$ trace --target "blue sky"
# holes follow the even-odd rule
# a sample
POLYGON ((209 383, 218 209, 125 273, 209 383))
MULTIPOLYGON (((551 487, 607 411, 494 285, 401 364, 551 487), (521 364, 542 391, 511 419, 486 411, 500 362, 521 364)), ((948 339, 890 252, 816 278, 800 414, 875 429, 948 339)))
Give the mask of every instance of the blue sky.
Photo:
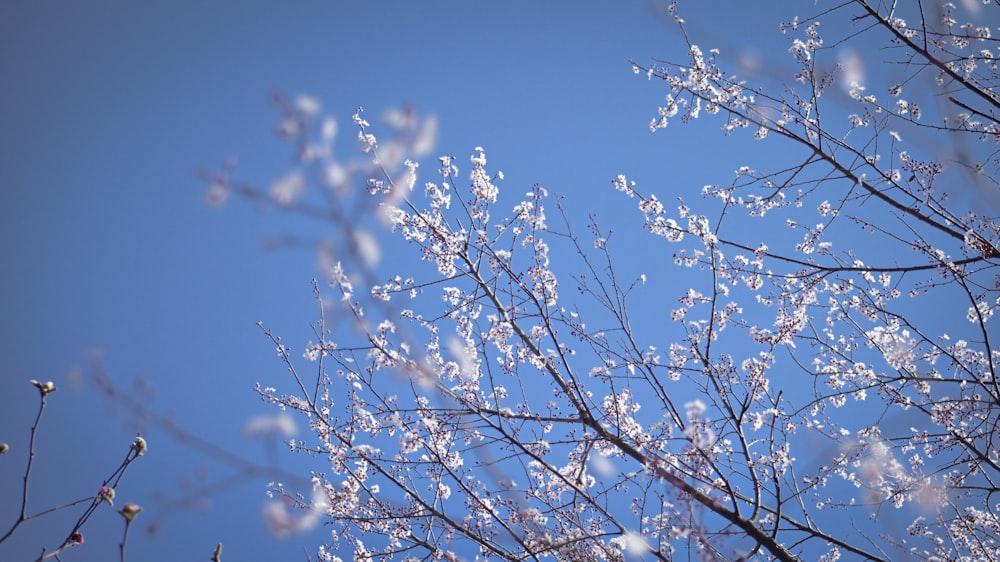
MULTIPOLYGON (((651 134, 646 127, 665 91, 632 74, 628 59, 685 58, 682 42, 646 2, 146 2, 109 1, 92 4, 69 2, 6 2, 0 8, 0 256, 6 266, 0 293, 1 338, 5 359, 0 396, 0 439, 15 448, 0 464, 0 498, 18 493, 27 433, 38 395, 27 379, 54 380, 62 389, 51 397, 42 428, 31 498, 33 510, 93 493, 93 486, 123 458, 136 428, 124 411, 85 383, 74 389, 71 375, 98 348, 110 377, 127 390, 137 377, 148 379, 156 394, 132 392, 197 435, 260 460, 266 449, 241 435, 246 419, 268 411, 251 391, 255 381, 279 377, 284 370, 255 324, 261 320, 298 348, 310 337, 309 324, 315 316, 309 279, 317 275, 314 256, 307 248, 265 252, 262 240, 285 232, 320 234, 316 225, 233 201, 222 210, 207 208, 196 169, 217 167, 230 154, 239 157, 238 177, 266 186, 289 167, 290 152, 274 135, 277 113, 268 101, 273 92, 314 95, 345 127, 357 105, 371 114, 405 103, 441 122, 436 152, 455 154, 463 164, 475 145, 486 147, 491 169, 505 171, 504 187, 521 193, 537 182, 566 197, 566 207, 582 228, 590 211, 606 226, 637 233, 642 223, 633 203, 611 189, 610 178, 624 172, 646 191, 697 190, 705 183, 727 183, 742 160, 767 156, 765 148, 723 137, 714 123, 651 134)), ((224 559, 304 559, 326 535, 323 531, 282 541, 267 537, 259 514, 265 481, 252 480, 207 496, 208 509, 190 509, 161 518, 158 536, 133 535, 128 549, 133 560, 203 559, 219 540, 225 543, 224 559)), ((152 430, 149 454, 130 470, 118 498, 146 505, 150 520, 158 515, 156 495, 181 496, 201 481, 214 487, 229 471, 152 430)), ((746 56, 767 38, 784 53, 776 22, 789 14, 763 9, 729 15, 730 1, 680 4, 695 29, 746 56)), ((87 530, 88 553, 71 553, 66 559, 105 559, 116 554, 119 517, 106 510, 87 530)), ((62 538, 47 525, 27 524, 0 551, 0 556, 16 561, 62 538)), ((17 515, 10 500, 0 501, 0 528, 17 515)), ((280 464, 306 475, 309 463, 284 457, 280 464)), ((624 259, 658 267, 648 256, 626 255, 624 259)))

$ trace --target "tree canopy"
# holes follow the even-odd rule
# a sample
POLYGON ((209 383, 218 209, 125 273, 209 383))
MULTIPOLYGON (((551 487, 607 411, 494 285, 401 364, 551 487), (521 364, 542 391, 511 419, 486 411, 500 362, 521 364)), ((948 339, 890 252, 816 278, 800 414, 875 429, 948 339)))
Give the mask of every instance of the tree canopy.
POLYGON ((544 186, 507 186, 478 147, 467 160, 443 155, 432 173, 419 166, 433 122, 410 112, 393 113, 385 135, 359 110, 352 121, 368 160, 346 164, 332 157, 333 126, 311 99, 281 100, 283 130, 296 147, 297 169, 267 190, 234 181, 230 169, 210 177, 213 201, 234 193, 329 221, 337 233, 324 250, 332 292, 316 288, 320 320, 301 354, 267 331, 294 381, 287 389, 259 385, 262 398, 307 417, 314 434, 291 448, 316 457, 313 491, 277 488, 304 509, 274 512, 275 526, 330 523, 334 540, 320 549, 319 559, 334 560, 350 551, 363 559, 622 560, 626 559, 783 560, 994 560, 1000 531, 996 499, 1000 462, 998 359, 990 318, 1000 307, 997 126, 996 3, 893 3, 852 0, 774 24, 788 51, 762 63, 738 55, 699 40, 675 3, 664 8, 689 50, 633 63, 635 72, 665 94, 648 127, 683 137, 690 127, 720 126, 722 135, 749 135, 782 157, 782 166, 763 168, 749 159, 726 184, 713 175, 704 186, 674 185, 658 193, 621 175, 607 179, 649 233, 624 241, 592 217, 570 216, 544 186), (615 256, 639 254, 677 265, 669 279, 621 270, 615 256), (384 227, 396 233, 413 259, 388 251, 374 232, 384 227), (310 188, 325 193, 321 206, 299 196, 310 188))

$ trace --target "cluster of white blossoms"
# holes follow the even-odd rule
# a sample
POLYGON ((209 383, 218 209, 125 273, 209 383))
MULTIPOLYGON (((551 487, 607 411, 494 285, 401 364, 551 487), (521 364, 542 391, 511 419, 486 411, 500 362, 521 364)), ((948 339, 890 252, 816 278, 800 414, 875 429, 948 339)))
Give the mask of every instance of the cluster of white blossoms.
MULTIPOLYGON (((402 148, 420 146, 427 126, 405 111, 388 120, 409 134, 409 145, 380 140, 360 112, 354 118, 358 141, 375 164, 369 167, 329 163, 327 188, 336 193, 353 178, 368 188, 334 200, 367 209, 411 252, 387 251, 390 235, 356 225, 343 206, 334 215, 343 235, 327 270, 338 299, 322 302, 324 315, 301 354, 317 372, 309 381, 294 367, 288 347, 274 339, 297 384, 293 394, 262 388, 264 399, 307 416, 314 439, 289 444, 328 463, 309 507, 326 511, 333 537, 319 558, 332 560, 335 544, 366 558, 625 560, 641 556, 671 560, 681 550, 710 559, 892 559, 865 537, 888 536, 875 513, 889 507, 912 524, 891 546, 918 559, 989 560, 997 545, 993 498, 1000 478, 998 348, 988 325, 1000 305, 997 284, 999 222, 945 189, 994 172, 992 147, 947 157, 919 142, 928 130, 991 143, 1000 133, 993 116, 1000 108, 990 84, 1000 83, 984 26, 941 22, 950 40, 933 36, 924 49, 902 17, 860 0, 783 26, 791 67, 778 90, 722 69, 723 53, 686 43, 687 64, 640 68, 668 91, 649 128, 714 118, 725 135, 774 147, 772 163, 734 166, 729 182, 667 186, 685 197, 644 194, 625 174, 611 178, 612 187, 637 205, 639 222, 677 269, 623 271, 614 259, 618 239, 592 221, 585 241, 568 225, 555 226, 546 213, 548 191, 540 186, 509 189, 478 146, 467 160, 444 155, 433 180, 418 182, 416 159, 402 148), (840 49, 857 38, 826 22, 851 13, 882 34, 922 63, 898 61, 903 78, 868 75, 840 49), (912 85, 924 73, 947 88, 956 110, 943 117, 912 85)), ((295 174, 279 178, 269 197, 291 209, 307 196, 295 174)), ((294 138, 307 128, 314 104, 293 104, 281 129, 294 138)), ((327 163, 332 148, 305 141, 304 160, 327 163)), ((290 528, 298 524, 275 507, 274 520, 290 528)), ((332 137, 337 127, 324 121, 319 138, 332 137)), ((667 11, 684 27, 673 3, 667 11)))

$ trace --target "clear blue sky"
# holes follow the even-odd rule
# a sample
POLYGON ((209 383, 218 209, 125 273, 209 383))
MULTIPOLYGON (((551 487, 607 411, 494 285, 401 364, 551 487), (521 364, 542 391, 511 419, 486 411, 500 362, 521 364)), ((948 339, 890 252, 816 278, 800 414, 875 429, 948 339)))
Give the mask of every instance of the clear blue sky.
MULTIPOLYGON (((505 187, 521 192, 537 182, 566 197, 567 206, 582 228, 588 212, 596 212, 603 225, 636 232, 642 220, 633 203, 611 189, 610 178, 621 172, 661 195, 729 181, 738 164, 765 151, 722 137, 714 123, 651 134, 646 127, 665 91, 633 75, 627 59, 686 58, 681 41, 646 2, 127 2, 5 2, 0 7, 0 253, 4 269, 0 299, 0 345, 5 359, 0 380, 0 439, 15 447, 0 463, 0 529, 14 519, 27 433, 38 395, 27 379, 53 380, 60 386, 43 421, 31 500, 33 510, 88 495, 124 454, 135 430, 124 411, 86 385, 73 390, 68 373, 85 365, 90 349, 101 348, 109 375, 125 389, 140 375, 156 387, 155 397, 138 394, 154 411, 171 413, 188 430, 259 459, 265 449, 241 435, 247 418, 265 412, 251 386, 284 373, 255 324, 260 319, 300 349, 315 315, 309 282, 316 274, 314 256, 306 250, 263 251, 263 238, 307 228, 274 213, 261 213, 237 202, 220 211, 206 208, 196 170, 238 155, 240 177, 266 186, 288 168, 290 153, 273 135, 277 114, 267 100, 273 91, 316 96, 345 125, 358 104, 373 114, 405 102, 441 120, 437 151, 466 158, 477 144, 486 147, 492 169, 506 172, 505 187)), ((264 481, 250 481, 208 496, 208 510, 187 510, 162 518, 158 536, 132 535, 129 548, 131 560, 207 559, 217 541, 225 543, 224 560, 304 559, 326 535, 324 531, 279 542, 266 536, 260 514, 264 481)), ((140 520, 160 515, 154 495, 184 496, 186 484, 225 479, 228 470, 151 431, 150 453, 129 471, 118 497, 147 507, 140 520)), ((728 14, 735 2, 701 1, 681 6, 694 28, 747 55, 766 36, 784 53, 776 22, 789 14, 758 8, 728 14)), ((88 551, 67 554, 66 561, 115 557, 120 518, 105 510, 86 531, 88 551)), ((56 546, 64 533, 44 523, 22 526, 14 540, 0 547, 0 559, 23 560, 41 545, 56 546)), ((306 475, 309 464, 286 458, 281 463, 306 475)))

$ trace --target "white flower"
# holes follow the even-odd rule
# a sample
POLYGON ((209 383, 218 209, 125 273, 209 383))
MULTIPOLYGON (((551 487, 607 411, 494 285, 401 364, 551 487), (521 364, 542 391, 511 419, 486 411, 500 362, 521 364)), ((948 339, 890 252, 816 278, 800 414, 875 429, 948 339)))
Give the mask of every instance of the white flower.
POLYGON ((993 310, 988 303, 984 301, 981 301, 977 303, 976 307, 969 307, 967 314, 967 319, 973 323, 978 323, 981 316, 984 323, 993 315, 993 310))
POLYGON ((910 337, 910 332, 905 329, 897 332, 898 326, 892 325, 888 327, 878 327, 866 333, 869 340, 869 345, 876 347, 882 351, 884 357, 891 368, 898 369, 911 368, 916 358, 917 341, 910 337))

